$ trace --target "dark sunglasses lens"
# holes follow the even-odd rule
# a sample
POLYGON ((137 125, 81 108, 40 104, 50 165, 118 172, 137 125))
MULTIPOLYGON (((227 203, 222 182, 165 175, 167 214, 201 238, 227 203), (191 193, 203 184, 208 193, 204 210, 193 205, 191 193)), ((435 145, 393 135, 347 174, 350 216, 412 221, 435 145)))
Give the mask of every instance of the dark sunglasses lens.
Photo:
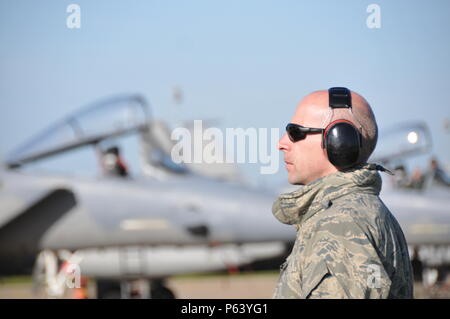
POLYGON ((306 134, 306 133, 302 131, 299 127, 292 125, 287 125, 286 130, 290 139, 292 142, 296 142, 301 140, 305 138, 306 134))

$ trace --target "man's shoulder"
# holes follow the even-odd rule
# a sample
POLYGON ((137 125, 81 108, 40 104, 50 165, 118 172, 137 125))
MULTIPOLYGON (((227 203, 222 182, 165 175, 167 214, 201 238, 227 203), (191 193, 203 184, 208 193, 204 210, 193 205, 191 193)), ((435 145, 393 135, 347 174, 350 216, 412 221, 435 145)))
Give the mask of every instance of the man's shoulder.
POLYGON ((373 194, 359 193, 352 193, 331 201, 329 207, 319 212, 308 221, 309 227, 314 228, 314 232, 321 231, 329 231, 346 237, 350 234, 355 235, 360 235, 363 233, 373 238, 378 236, 380 227, 385 228, 383 225, 389 224, 391 220, 391 214, 389 210, 380 199, 377 195, 373 194))
POLYGON ((376 194, 359 192, 351 193, 331 201, 328 209, 324 210, 322 216, 318 215, 319 218, 330 218, 366 222, 374 222, 385 219, 391 215, 390 211, 376 194))

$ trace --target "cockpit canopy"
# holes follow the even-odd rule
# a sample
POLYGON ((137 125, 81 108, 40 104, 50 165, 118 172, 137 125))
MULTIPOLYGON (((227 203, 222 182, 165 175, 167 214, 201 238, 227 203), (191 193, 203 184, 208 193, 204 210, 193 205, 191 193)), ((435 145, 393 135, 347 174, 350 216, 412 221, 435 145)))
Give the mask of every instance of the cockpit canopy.
POLYGON ((370 160, 374 162, 386 163, 415 155, 427 153, 431 150, 432 144, 432 140, 430 132, 426 124, 422 122, 414 122, 412 123, 405 123, 380 132, 379 142, 376 147, 375 151, 371 157, 370 160))
POLYGON ((20 146, 7 157, 7 163, 9 167, 14 167, 59 153, 90 144, 95 144, 104 139, 147 129, 149 114, 149 110, 146 102, 140 95, 126 95, 103 100, 93 104, 71 115, 59 122, 51 126, 20 146))

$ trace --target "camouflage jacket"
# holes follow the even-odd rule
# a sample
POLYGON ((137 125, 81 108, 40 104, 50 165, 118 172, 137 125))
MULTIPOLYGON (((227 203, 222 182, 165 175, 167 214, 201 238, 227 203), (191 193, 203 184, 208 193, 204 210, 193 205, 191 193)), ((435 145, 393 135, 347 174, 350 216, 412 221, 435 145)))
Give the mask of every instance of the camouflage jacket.
POLYGON ((293 192, 280 195, 273 205, 273 214, 282 223, 294 225, 297 229, 297 236, 292 252, 281 268, 280 278, 273 297, 278 298, 413 298, 412 268, 404 235, 397 221, 378 196, 381 189, 381 178, 378 172, 379 165, 367 164, 357 168, 323 177, 293 192))

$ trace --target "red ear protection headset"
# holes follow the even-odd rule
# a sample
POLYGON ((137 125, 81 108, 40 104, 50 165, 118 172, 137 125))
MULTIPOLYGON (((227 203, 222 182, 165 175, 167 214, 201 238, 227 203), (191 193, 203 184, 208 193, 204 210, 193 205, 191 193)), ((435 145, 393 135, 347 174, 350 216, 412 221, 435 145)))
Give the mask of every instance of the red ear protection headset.
MULTIPOLYGON (((322 148, 326 149, 328 158, 333 165, 339 169, 344 169, 352 167, 357 163, 360 153, 362 145, 362 139, 361 134, 355 126, 348 120, 341 119, 330 122, 325 129, 322 136, 322 148)), ((329 89, 329 105, 331 109, 342 108, 352 109, 351 96, 349 89, 342 87, 334 87, 329 89)))

